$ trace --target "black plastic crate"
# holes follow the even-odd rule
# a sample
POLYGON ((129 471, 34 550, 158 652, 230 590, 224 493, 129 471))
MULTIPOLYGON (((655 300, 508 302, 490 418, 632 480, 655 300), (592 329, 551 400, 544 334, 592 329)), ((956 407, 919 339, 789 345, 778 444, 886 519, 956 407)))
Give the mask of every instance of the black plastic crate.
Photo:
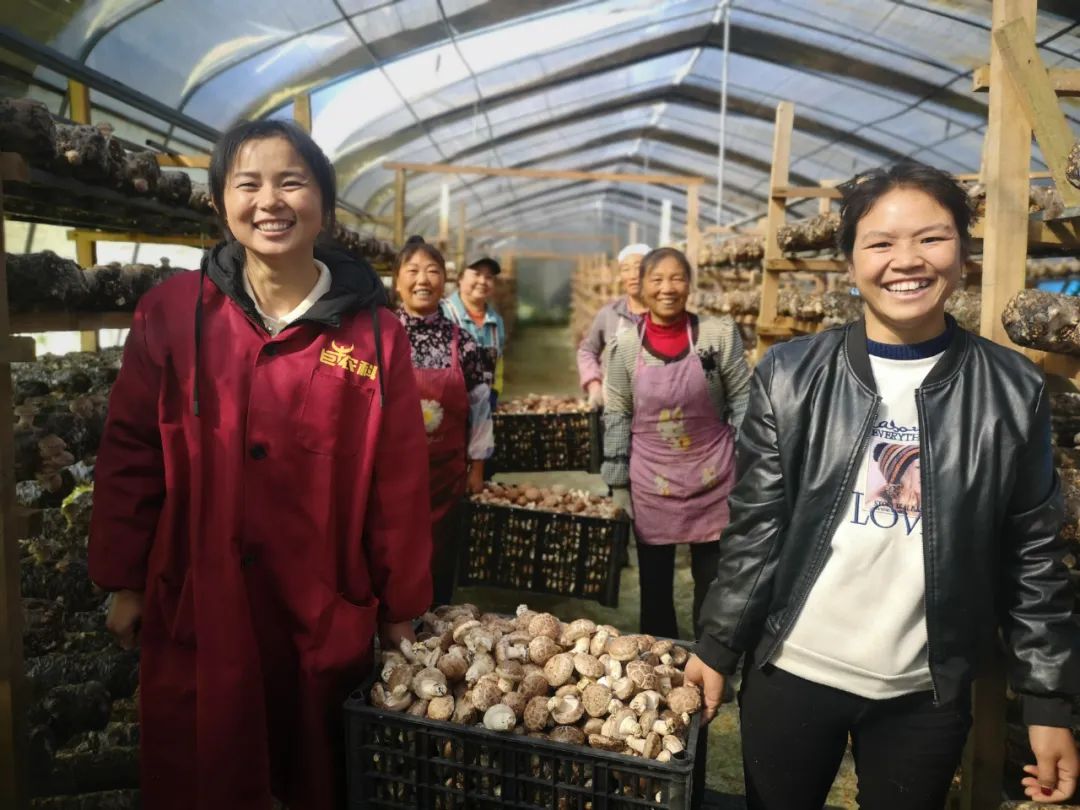
POLYGON ((496 412, 493 416, 495 449, 489 464, 495 472, 583 471, 599 474, 602 457, 602 423, 600 410, 554 414, 513 414, 496 412))
POLYGON ((347 749, 348 807, 435 810, 474 808, 529 810, 642 810, 649 807, 682 810, 699 807, 703 795, 707 737, 698 714, 692 718, 685 752, 664 763, 524 735, 493 732, 478 726, 465 726, 374 708, 365 701, 371 683, 354 693, 345 704, 347 749))
POLYGON ((607 606, 618 606, 622 554, 628 540, 630 524, 627 518, 611 519, 480 503, 468 500, 461 506, 460 549, 457 584, 493 586, 593 600, 607 606))

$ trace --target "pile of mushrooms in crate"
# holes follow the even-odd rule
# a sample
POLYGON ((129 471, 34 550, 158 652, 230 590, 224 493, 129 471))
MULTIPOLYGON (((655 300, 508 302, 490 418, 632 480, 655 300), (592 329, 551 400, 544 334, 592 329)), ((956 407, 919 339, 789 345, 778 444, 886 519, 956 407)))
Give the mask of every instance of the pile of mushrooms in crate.
POLYGON ((513 618, 479 611, 474 605, 443 606, 424 616, 416 642, 403 641, 400 649, 382 652, 380 678, 371 689, 371 705, 417 716, 597 748, 666 762, 685 751, 691 716, 703 707, 698 687, 683 684, 683 669, 690 653, 673 642, 646 635, 621 634, 617 629, 582 618, 565 624, 552 614, 534 612, 522 604, 513 618))
POLYGON ((576 413, 588 411, 589 407, 585 401, 579 398, 534 394, 529 394, 499 404, 497 412, 503 414, 547 414, 576 413))
POLYGON ((561 485, 546 487, 486 482, 483 490, 472 497, 473 502, 499 506, 513 506, 544 511, 567 513, 588 517, 617 519, 625 513, 611 498, 596 495, 583 490, 574 490, 561 485))

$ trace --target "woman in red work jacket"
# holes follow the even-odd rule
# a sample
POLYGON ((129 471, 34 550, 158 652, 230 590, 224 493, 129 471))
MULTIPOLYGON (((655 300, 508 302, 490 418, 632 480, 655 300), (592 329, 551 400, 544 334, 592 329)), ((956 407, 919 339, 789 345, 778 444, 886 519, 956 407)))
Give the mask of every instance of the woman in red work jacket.
POLYGON ((410 237, 396 259, 393 275, 394 287, 400 302, 397 314, 408 335, 427 437, 430 481, 433 551, 432 566, 435 605, 451 601, 454 585, 456 557, 454 508, 466 491, 479 492, 483 487, 483 461, 491 456, 494 446, 490 399, 493 369, 487 355, 474 340, 441 312, 440 305, 446 282, 446 264, 440 252, 420 237, 410 237))
POLYGON ((141 646, 140 696, 143 806, 157 810, 270 810, 273 795, 294 810, 329 810, 343 805, 340 705, 370 668, 375 632, 389 645, 409 636, 409 622, 431 603, 427 467, 399 462, 425 453, 426 442, 405 332, 384 307, 383 285, 367 265, 315 243, 332 221, 336 194, 332 166, 310 137, 288 122, 262 121, 240 125, 221 138, 210 163, 210 191, 230 238, 207 253, 200 272, 174 276, 143 297, 135 313, 98 458, 88 563, 93 580, 113 593, 107 624, 125 646, 141 646))

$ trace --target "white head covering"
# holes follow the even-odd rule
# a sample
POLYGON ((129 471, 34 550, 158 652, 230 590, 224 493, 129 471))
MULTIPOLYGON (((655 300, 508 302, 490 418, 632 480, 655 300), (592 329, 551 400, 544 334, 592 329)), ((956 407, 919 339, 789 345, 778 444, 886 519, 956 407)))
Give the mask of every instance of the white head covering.
POLYGON ((619 253, 616 261, 621 262, 632 256, 643 256, 649 253, 652 249, 647 244, 641 243, 636 243, 624 247, 619 253))

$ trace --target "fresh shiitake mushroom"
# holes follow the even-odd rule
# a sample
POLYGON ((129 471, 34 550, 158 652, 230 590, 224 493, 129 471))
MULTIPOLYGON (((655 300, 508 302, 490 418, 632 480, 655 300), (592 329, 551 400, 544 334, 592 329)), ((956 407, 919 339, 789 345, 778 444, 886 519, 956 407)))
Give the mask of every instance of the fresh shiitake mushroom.
POLYGON ((543 731, 547 726, 550 720, 549 699, 545 696, 537 696, 530 699, 526 705, 523 715, 523 720, 526 728, 531 731, 543 731))
POLYGON ((562 652, 562 649, 557 642, 547 636, 537 636, 529 643, 529 655, 532 662, 542 666, 552 657, 562 652))
POLYGON ((610 638, 607 643, 607 653, 614 659, 623 662, 628 662, 638 658, 640 653, 636 639, 632 636, 617 636, 619 637, 610 638))
POLYGON ((550 685, 547 678, 542 672, 526 674, 516 690, 528 698, 532 698, 540 696, 547 697, 550 689, 550 685))
POLYGON ((696 686, 681 686, 671 690, 665 697, 668 707, 677 714, 693 714, 700 710, 702 706, 701 694, 696 686))
POLYGON ((485 728, 495 731, 510 731, 516 726, 517 718, 512 708, 502 703, 497 703, 490 706, 484 713, 483 724, 485 728))
POLYGON ((587 738, 589 746, 601 750, 617 752, 622 751, 625 746, 623 742, 618 740, 614 740, 605 736, 597 734, 590 734, 587 738))
POLYGON ((522 719, 528 700, 525 696, 518 692, 510 692, 503 695, 501 702, 509 707, 514 711, 515 715, 519 721, 522 719))
POLYGON ((629 705, 635 712, 639 716, 648 710, 656 710, 660 706, 662 698, 658 692, 651 690, 646 690, 638 693, 631 701, 629 705))
POLYGON ((583 706, 587 714, 591 717, 602 717, 606 715, 612 696, 612 692, 608 687, 598 684, 592 684, 583 689, 581 701, 583 706))
POLYGON ((455 699, 451 696, 448 695, 432 699, 428 704, 426 715, 429 719, 445 721, 449 720, 453 717, 455 710, 455 699))
POLYGON ((517 685, 524 679, 524 670, 522 664, 517 661, 508 660, 498 664, 495 671, 499 678, 498 683, 499 689, 505 693, 516 691, 517 685))
POLYGON ((565 626, 561 635, 558 640, 565 647, 569 647, 582 638, 590 638, 596 629, 596 624, 592 620, 586 619, 578 619, 571 622, 565 626))
POLYGON ((444 675, 448 683, 456 683, 464 680, 469 665, 464 656, 452 652, 448 652, 441 656, 436 666, 444 675))
POLYGON ((597 680, 607 674, 603 664, 595 657, 587 653, 581 652, 573 656, 575 670, 582 676, 593 680, 597 680))
POLYGON ((392 711, 404 711, 411 705, 413 698, 412 693, 407 690, 403 690, 401 694, 396 694, 392 693, 380 682, 376 682, 372 688, 371 696, 372 705, 377 708, 386 709, 392 711))
POLYGON ((534 637, 545 636, 553 641, 557 641, 562 631, 562 623, 558 618, 549 613, 541 613, 534 616, 530 621, 527 628, 529 633, 534 637))
POLYGON ((549 700, 548 707, 554 721, 560 725, 571 725, 580 720, 584 712, 581 700, 575 693, 554 697, 549 700))
POLYGON ((626 745, 644 758, 653 759, 659 754, 662 749, 662 741, 660 736, 654 732, 650 732, 645 738, 635 737, 631 737, 626 740, 626 745))
POLYGON ((489 681, 482 681, 477 683, 471 691, 465 696, 480 712, 485 712, 492 706, 501 701, 503 694, 496 684, 489 681))
POLYGON ((544 666, 544 674, 550 687, 555 688, 561 687, 570 681, 575 672, 573 657, 567 653, 559 653, 549 658, 544 666))
POLYGON ((485 653, 476 653, 465 675, 465 681, 471 684, 477 682, 483 675, 494 672, 495 666, 494 659, 489 655, 485 653))
POLYGON ((419 717, 426 717, 429 707, 430 701, 425 699, 415 699, 406 711, 406 714, 419 717))
POLYGON ((548 739, 554 742, 560 742, 581 745, 585 743, 586 739, 585 735, 582 730, 573 726, 563 725, 554 728, 548 735, 548 739))
POLYGON ((418 698, 426 700, 446 695, 448 691, 446 676, 439 670, 435 668, 425 668, 415 675, 412 682, 412 688, 418 698))

